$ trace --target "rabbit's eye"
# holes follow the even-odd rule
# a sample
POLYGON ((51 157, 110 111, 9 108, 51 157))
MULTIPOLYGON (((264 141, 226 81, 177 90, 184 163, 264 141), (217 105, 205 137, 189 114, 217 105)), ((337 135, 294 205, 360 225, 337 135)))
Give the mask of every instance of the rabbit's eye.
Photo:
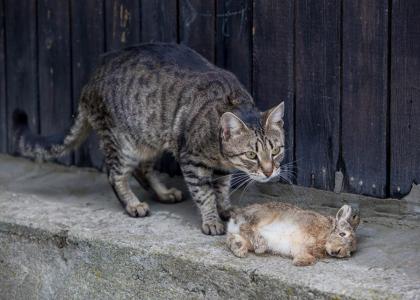
POLYGON ((344 232, 340 232, 339 234, 342 238, 343 237, 346 235, 344 232))

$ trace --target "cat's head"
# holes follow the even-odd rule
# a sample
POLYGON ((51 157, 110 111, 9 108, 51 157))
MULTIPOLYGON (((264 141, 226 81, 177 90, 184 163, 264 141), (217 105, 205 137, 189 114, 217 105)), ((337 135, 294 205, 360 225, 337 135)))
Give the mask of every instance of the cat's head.
POLYGON ((283 126, 284 106, 284 101, 282 103, 267 111, 260 113, 255 109, 248 109, 240 111, 228 112, 224 113, 220 119, 220 135, 222 155, 226 158, 233 167, 248 174, 253 179, 262 182, 268 181, 278 176, 281 170, 280 165, 284 158, 285 154, 285 138, 283 126))

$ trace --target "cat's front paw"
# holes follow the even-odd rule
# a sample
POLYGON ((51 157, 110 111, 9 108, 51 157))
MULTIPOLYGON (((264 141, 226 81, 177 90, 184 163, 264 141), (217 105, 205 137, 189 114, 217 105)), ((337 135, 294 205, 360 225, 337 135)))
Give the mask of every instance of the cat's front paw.
POLYGON ((226 207, 218 207, 218 213, 220 218, 224 221, 228 221, 230 219, 231 215, 232 208, 230 207, 224 208, 226 207))
POLYGON ((220 220, 216 219, 216 220, 207 221, 203 221, 202 226, 202 232, 207 235, 223 235, 225 232, 225 227, 224 223, 220 220))

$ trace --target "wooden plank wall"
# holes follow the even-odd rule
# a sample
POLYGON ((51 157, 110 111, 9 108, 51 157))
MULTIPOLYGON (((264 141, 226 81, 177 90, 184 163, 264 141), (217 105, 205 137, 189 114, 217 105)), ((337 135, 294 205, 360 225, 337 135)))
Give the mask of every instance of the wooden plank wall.
MULTIPOLYGON (((72 20, 71 24, 72 54, 72 78, 73 118, 75 117, 83 85, 86 83, 97 62, 100 55, 105 52, 105 25, 104 0, 95 0, 85 1, 71 0, 71 12, 72 20)), ((75 153, 75 163, 80 166, 93 166, 101 169, 103 156, 99 149, 99 143, 97 137, 93 134, 75 153)))
MULTIPOLYGON (((286 108, 285 120, 287 160, 290 177, 296 184, 330 190, 336 185, 335 174, 340 170, 344 175, 343 191, 380 197, 405 195, 409 190, 413 181, 420 182, 420 76, 420 29, 419 25, 420 7, 417 0, 360 0, 356 1, 312 0, 279 1, 275 0, 91 0, 30 0, 24 1, 0 0, 0 152, 13 152, 11 125, 11 115, 15 108, 24 109, 30 117, 30 130, 44 134, 52 134, 66 130, 76 115, 81 90, 95 66, 101 53, 116 50, 141 42, 177 42, 190 46, 214 63, 233 72, 254 97, 258 107, 263 111, 285 100, 286 108)), ((96 137, 92 136, 77 152, 61 160, 62 163, 101 168, 102 160, 96 137)), ((170 163, 172 173, 177 169, 170 163)))
MULTIPOLYGON (((38 67, 38 87, 39 111, 40 133, 43 135, 50 135, 59 134, 64 135, 72 123, 72 98, 71 65, 70 12, 69 0, 37 0, 37 15, 38 67)), ((73 161, 73 153, 63 158, 60 158, 59 161, 70 165, 73 161)))
POLYGON ((420 184, 420 71, 420 2, 415 0, 398 1, 394 0, 392 4, 392 17, 391 26, 392 30, 391 69, 390 126, 390 193, 398 197, 403 195, 409 192, 413 180, 420 184))
POLYGON ((334 177, 338 156, 339 145, 340 69, 340 2, 334 0, 318 1, 298 0, 296 4, 296 53, 296 85, 295 89, 296 97, 296 117, 295 124, 296 138, 295 136, 297 167, 297 182, 302 185, 325 189, 332 189, 334 184, 334 177))
POLYGON ((214 63, 215 61, 215 53, 216 41, 215 37, 216 7, 216 0, 209 0, 205 1, 197 0, 179 0, 179 39, 180 43, 184 44, 194 49, 210 61, 214 63))
POLYGON ((295 96, 294 85, 294 17, 295 7, 293 1, 287 1, 283 3, 275 0, 268 1, 254 1, 253 8, 252 47, 253 51, 252 56, 252 78, 253 94, 259 106, 263 111, 285 101, 286 158, 288 165, 287 169, 290 181, 295 179, 294 156, 294 98, 295 96))
POLYGON ((7 152, 7 116, 6 111, 7 107, 6 98, 6 70, 5 65, 6 61, 5 42, 5 11, 4 0, 1 0, 0 3, 0 152, 7 152))
POLYGON ((5 37, 6 65, 6 76, 7 110, 6 115, 8 120, 7 125, 9 153, 14 151, 12 132, 11 115, 14 110, 18 108, 25 110, 29 117, 29 127, 34 132, 39 132, 38 72, 37 39, 37 1, 33 0, 24 1, 4 0, 5 16, 5 37))
POLYGON ((343 14, 343 55, 342 126, 342 149, 343 167, 347 175, 347 179, 345 183, 346 190, 350 192, 366 194, 380 197, 387 196, 387 143, 388 93, 388 1, 376 1, 364 0, 362 1, 344 1, 343 14), (358 153, 364 155, 354 155, 358 153))

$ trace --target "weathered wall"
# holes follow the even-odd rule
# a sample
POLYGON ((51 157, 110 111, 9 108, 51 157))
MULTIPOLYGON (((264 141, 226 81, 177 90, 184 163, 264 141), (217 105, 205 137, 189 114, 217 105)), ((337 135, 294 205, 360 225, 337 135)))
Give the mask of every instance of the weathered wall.
MULTIPOLYGON (((211 61, 234 72, 248 89, 252 92, 259 107, 265 109, 285 100, 287 109, 286 117, 288 161, 295 164, 295 183, 332 191, 336 170, 344 173, 344 191, 381 197, 392 196, 398 197, 408 192, 413 181, 420 181, 420 74, 420 24, 420 2, 416 0, 360 0, 356 1, 316 0, 280 1, 276 0, 55 0, 0 0, 0 152, 12 151, 12 143, 10 117, 14 109, 19 107, 29 112, 31 129, 45 135, 66 129, 72 123, 81 89, 94 66, 99 54, 141 42, 158 41, 183 43, 195 49, 211 61)), ((101 157, 94 137, 74 154, 61 160, 62 163, 101 167, 101 157)))

